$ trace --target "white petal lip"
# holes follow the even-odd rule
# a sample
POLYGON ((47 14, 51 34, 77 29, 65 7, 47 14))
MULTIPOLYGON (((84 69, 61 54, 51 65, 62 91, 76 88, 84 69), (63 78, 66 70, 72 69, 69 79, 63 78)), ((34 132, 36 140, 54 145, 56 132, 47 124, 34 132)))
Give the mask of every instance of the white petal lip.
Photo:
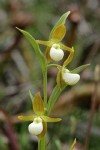
POLYGON ((65 82, 69 85, 73 85, 77 83, 80 79, 80 75, 79 74, 67 73, 69 72, 65 73, 62 73, 62 77, 65 82))
POLYGON ((60 49, 56 49, 53 47, 51 47, 50 51, 50 55, 51 59, 55 61, 59 61, 63 59, 64 54, 63 50, 59 48, 60 49))
POLYGON ((33 122, 30 124, 29 123, 28 129, 31 134, 36 135, 40 135, 38 134, 42 133, 43 129, 43 125, 42 122, 37 123, 33 122))

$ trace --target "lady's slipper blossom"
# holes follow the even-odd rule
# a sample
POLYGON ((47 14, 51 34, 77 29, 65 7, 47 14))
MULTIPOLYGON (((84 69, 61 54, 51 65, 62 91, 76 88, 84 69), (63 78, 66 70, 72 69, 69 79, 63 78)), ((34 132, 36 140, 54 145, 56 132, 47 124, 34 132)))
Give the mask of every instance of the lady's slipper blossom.
POLYGON ((62 21, 65 17, 66 19, 70 13, 70 11, 69 11, 63 15, 54 27, 51 32, 49 37, 49 41, 36 40, 37 43, 43 45, 47 46, 46 51, 46 57, 48 62, 54 61, 58 62, 58 61, 62 60, 62 59, 64 55, 63 49, 64 50, 66 50, 72 54, 73 57, 74 51, 73 49, 62 44, 61 42, 64 37, 66 33, 65 21, 61 23, 61 19, 62 21))
POLYGON ((38 138, 42 138, 46 133, 47 129, 47 122, 58 122, 62 120, 59 118, 52 118, 44 115, 45 111, 44 113, 44 105, 43 101, 39 92, 33 97, 32 102, 33 106, 33 110, 35 114, 31 116, 18 116, 19 119, 25 121, 31 121, 33 122, 29 124, 28 129, 31 134, 38 136, 38 138))
POLYGON ((62 74, 62 78, 65 82, 66 83, 69 85, 74 85, 80 80, 80 76, 81 75, 72 73, 67 69, 63 69, 62 74))
POLYGON ((32 123, 30 125, 29 123, 28 129, 31 134, 38 135, 43 131, 43 127, 42 120, 40 117, 36 117, 32 123))
MULTIPOLYGON (((57 75, 57 79, 56 79, 58 87, 61 89, 62 87, 62 81, 63 81, 68 85, 75 85, 80 79, 80 75, 76 73, 71 72, 63 66, 60 66, 58 67, 59 71, 57 75)), ((66 61, 66 63, 67 63, 67 62, 66 61)))
POLYGON ((50 50, 50 55, 51 59, 55 61, 59 61, 63 59, 64 53, 62 49, 60 49, 60 45, 58 44, 53 44, 50 50))

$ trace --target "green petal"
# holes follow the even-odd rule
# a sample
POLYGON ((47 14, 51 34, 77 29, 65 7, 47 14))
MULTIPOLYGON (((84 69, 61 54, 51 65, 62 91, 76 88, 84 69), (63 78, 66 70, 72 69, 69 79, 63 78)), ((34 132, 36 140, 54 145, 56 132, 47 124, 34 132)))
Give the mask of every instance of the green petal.
POLYGON ((68 65, 71 61, 74 55, 74 49, 72 47, 72 50, 69 55, 67 59, 65 61, 63 65, 64 67, 68 65))
POLYGON ((47 47, 46 50, 46 54, 45 52, 48 63, 50 63, 52 60, 50 56, 50 51, 51 47, 47 47))
POLYGON ((40 139, 44 137, 47 131, 47 123, 46 122, 42 122, 43 124, 43 129, 42 133, 38 135, 39 140, 40 139))
POLYGON ((40 116, 44 113, 44 105, 43 101, 39 92, 34 96, 33 101, 33 109, 36 114, 40 116))
POLYGON ((62 24, 56 28, 52 35, 51 40, 56 43, 57 42, 61 41, 65 35, 66 33, 66 28, 64 24, 62 24))
POLYGON ((36 117, 32 115, 33 116, 18 116, 18 120, 19 119, 23 121, 34 121, 32 120, 36 117))
POLYGON ((61 43, 60 44, 61 49, 71 52, 73 51, 73 49, 61 43))
POLYGON ((53 43, 52 41, 48 41, 36 40, 37 43, 43 45, 51 47, 53 43))
POLYGON ((46 122, 58 122, 62 120, 61 118, 53 118, 46 116, 42 116, 42 119, 46 122))
POLYGON ((66 12, 68 13, 63 14, 56 24, 55 25, 52 30, 50 34, 49 39, 51 39, 52 35, 56 29, 56 28, 62 24, 65 24, 65 22, 70 13, 70 11, 66 12))
POLYGON ((60 89, 62 88, 62 75, 60 70, 57 75, 57 79, 55 80, 57 80, 57 84, 60 89))

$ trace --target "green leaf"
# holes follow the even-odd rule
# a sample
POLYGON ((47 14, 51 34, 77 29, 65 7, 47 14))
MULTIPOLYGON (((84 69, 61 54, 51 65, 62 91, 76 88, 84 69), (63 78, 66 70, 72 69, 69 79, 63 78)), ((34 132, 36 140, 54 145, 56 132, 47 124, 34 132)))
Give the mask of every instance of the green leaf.
POLYGON ((76 143, 76 137, 72 144, 70 150, 73 150, 76 143))
POLYGON ((39 46, 33 37, 27 32, 23 30, 16 27, 27 39, 31 44, 34 49, 36 54, 40 61, 42 69, 43 71, 46 61, 46 60, 43 54, 40 50, 39 46))
POLYGON ((86 68, 90 66, 90 64, 87 64, 83 65, 79 67, 78 67, 71 71, 73 73, 79 73, 86 68))
POLYGON ((62 87, 61 91, 58 86, 59 85, 56 85, 52 92, 51 96, 50 96, 47 107, 48 112, 48 116, 49 115, 52 109, 58 98, 61 94, 61 93, 65 88, 67 85, 65 84, 63 84, 62 87))
POLYGON ((68 13, 63 14, 56 24, 55 25, 52 30, 50 34, 49 39, 49 41, 52 37, 53 32, 57 29, 56 28, 62 24, 65 24, 66 19, 70 13, 70 11, 66 12, 68 13))
POLYGON ((33 101, 33 109, 36 114, 40 116, 43 115, 44 111, 44 105, 43 101, 39 92, 34 96, 33 101))
POLYGON ((33 97, 31 91, 29 89, 29 95, 31 100, 33 101, 33 97))
POLYGON ((53 118, 46 116, 42 116, 42 119, 46 122, 58 122, 62 120, 61 118, 53 118))

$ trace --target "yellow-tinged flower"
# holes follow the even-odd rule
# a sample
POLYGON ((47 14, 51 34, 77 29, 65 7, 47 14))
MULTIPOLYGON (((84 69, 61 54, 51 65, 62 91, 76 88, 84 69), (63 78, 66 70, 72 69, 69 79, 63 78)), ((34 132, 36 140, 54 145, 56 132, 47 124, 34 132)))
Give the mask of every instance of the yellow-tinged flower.
MULTIPOLYGON (((74 49, 66 46, 67 45, 62 44, 61 42, 64 37, 66 33, 66 28, 64 24, 64 23, 57 25, 52 31, 50 35, 49 41, 46 41, 36 40, 37 43, 43 45, 47 46, 46 51, 46 57, 48 62, 55 61, 57 62, 58 61, 62 60, 64 55, 63 49, 64 50, 66 50, 70 52, 73 57, 74 53, 74 49)), ((71 12, 67 12, 67 17, 70 13, 71 12)))
POLYGON ((39 92, 33 97, 32 101, 34 114, 31 116, 18 116, 19 119, 25 121, 31 121, 33 122, 29 124, 28 129, 30 133, 35 135, 39 137, 37 138, 41 138, 46 134, 47 128, 47 122, 57 122, 61 121, 61 118, 52 118, 44 115, 45 111, 44 110, 44 105, 43 101, 39 92))

